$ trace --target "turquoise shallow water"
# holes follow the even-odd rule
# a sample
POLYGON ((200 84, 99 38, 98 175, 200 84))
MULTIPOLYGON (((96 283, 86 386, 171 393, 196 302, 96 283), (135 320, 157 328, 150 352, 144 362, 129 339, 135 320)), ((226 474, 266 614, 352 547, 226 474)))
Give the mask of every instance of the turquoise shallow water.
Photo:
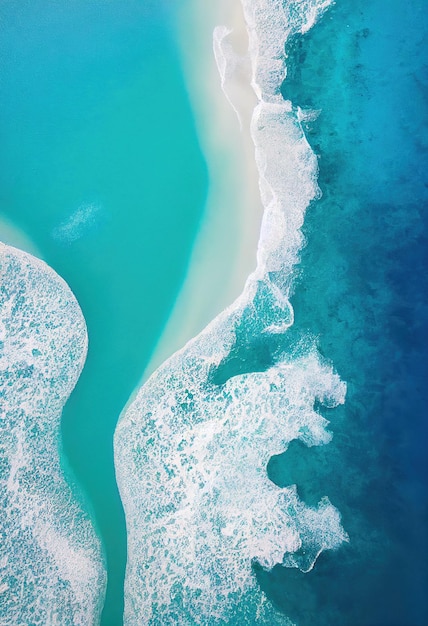
POLYGON ((166 12, 161 3, 129 1, 104 3, 3 2, 1 6, 1 101, 0 211, 33 240, 47 262, 69 283, 84 313, 89 335, 89 351, 84 371, 62 418, 63 449, 80 486, 84 489, 101 535, 108 562, 108 585, 103 625, 121 624, 126 543, 124 519, 115 481, 112 450, 113 431, 120 412, 141 376, 173 304, 185 272, 188 256, 199 222, 206 189, 206 173, 196 136, 166 12))

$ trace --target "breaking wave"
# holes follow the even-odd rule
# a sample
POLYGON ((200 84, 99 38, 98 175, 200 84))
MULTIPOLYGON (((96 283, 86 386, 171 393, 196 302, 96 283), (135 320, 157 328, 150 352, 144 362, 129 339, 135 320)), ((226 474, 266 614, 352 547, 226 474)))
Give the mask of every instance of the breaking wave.
POLYGON ((99 623, 106 582, 106 577, 100 543, 87 516, 81 509, 63 475, 59 456, 61 411, 78 379, 86 357, 87 339, 85 323, 79 307, 68 286, 45 263, 19 250, 0 244, 0 424, 1 434, 0 461, 1 465, 0 486, 2 550, 0 576, 0 624, 80 626, 99 623))
MULTIPOLYGON (((124 411, 115 434, 115 458, 117 478, 127 520, 128 558, 125 587, 125 624, 225 624, 281 624, 290 622, 266 600, 259 588, 252 563, 267 569, 279 564, 309 572, 321 551, 338 548, 347 538, 337 510, 325 496, 316 507, 309 507, 298 498, 296 486, 281 488, 269 480, 266 467, 271 456, 285 451, 290 441, 297 439, 310 446, 327 444, 331 438, 327 421, 313 408, 321 404, 332 408, 345 400, 346 387, 329 364, 322 359, 310 337, 285 350, 287 330, 293 323, 293 312, 289 300, 292 276, 304 240, 300 231, 307 206, 319 195, 316 159, 301 128, 303 118, 313 115, 282 99, 279 89, 285 73, 284 40, 295 32, 305 33, 327 8, 329 2, 248 0, 242 1, 249 35, 253 87, 258 99, 251 126, 260 178, 260 192, 265 209, 258 249, 257 269, 248 279, 242 296, 153 374, 124 411)), ((234 55, 218 53, 229 30, 223 26, 214 32, 222 82, 229 72, 225 64, 234 55)))

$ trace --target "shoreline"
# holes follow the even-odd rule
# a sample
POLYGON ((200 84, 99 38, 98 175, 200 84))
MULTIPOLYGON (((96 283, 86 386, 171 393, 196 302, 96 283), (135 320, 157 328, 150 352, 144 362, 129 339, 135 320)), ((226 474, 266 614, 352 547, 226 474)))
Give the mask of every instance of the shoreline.
POLYGON ((194 337, 241 294, 248 276, 255 270, 263 209, 259 188, 259 175, 255 158, 255 149, 250 130, 252 114, 258 101, 251 85, 250 63, 248 56, 248 35, 240 0, 221 0, 213 7, 203 10, 196 0, 188 0, 186 7, 179 10, 177 32, 178 46, 200 145, 207 164, 209 183, 203 219, 192 250, 186 275, 170 315, 143 376, 143 382, 168 358, 194 337), (224 54, 230 53, 237 67, 233 73, 227 72, 224 54), (217 29, 216 56, 213 47, 213 32, 216 27, 225 25, 226 29, 217 29))
POLYGON ((14 223, 0 214, 0 243, 7 245, 30 254, 38 259, 43 260, 43 256, 38 248, 26 234, 26 233, 13 224, 14 223))

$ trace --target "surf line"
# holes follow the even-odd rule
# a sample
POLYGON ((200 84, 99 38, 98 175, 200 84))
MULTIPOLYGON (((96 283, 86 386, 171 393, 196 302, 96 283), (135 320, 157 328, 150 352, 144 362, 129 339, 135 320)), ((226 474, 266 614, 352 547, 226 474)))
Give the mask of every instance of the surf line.
MULTIPOLYGON (((241 296, 152 374, 123 411, 115 433, 115 465, 119 489, 125 509, 128 534, 128 559, 125 584, 125 624, 178 621, 184 624, 240 620, 269 625, 288 623, 260 591, 252 565, 255 561, 268 571, 278 564, 309 572, 322 550, 335 549, 348 540, 338 511, 325 496, 312 508, 300 500, 295 486, 280 488, 267 477, 266 466, 272 455, 285 451, 290 441, 297 439, 309 446, 327 444, 331 439, 327 421, 314 408, 317 402, 332 407, 344 402, 347 387, 319 353, 311 336, 287 350, 285 338, 295 316, 289 301, 293 268, 298 262, 303 240, 301 228, 307 206, 319 195, 317 160, 306 139, 302 123, 308 114, 281 97, 280 85, 285 75, 284 40, 293 35, 306 33, 329 7, 329 1, 279 4, 264 0, 243 0, 242 4, 248 35, 248 56, 251 62, 251 84, 258 101, 252 115, 250 127, 259 174, 260 193, 264 209, 255 270, 248 278, 241 296)), ((213 33, 223 86, 227 90, 230 28, 222 26, 213 33)))

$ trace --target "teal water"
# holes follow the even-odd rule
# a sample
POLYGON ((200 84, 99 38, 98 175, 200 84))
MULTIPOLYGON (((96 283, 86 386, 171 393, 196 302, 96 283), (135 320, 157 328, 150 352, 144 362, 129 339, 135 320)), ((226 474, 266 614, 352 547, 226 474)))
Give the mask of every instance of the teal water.
POLYGON ((162 330, 184 276, 188 256, 199 223, 206 190, 206 174, 168 21, 167 8, 161 2, 87 2, 59 3, 43 1, 30 2, 3 1, 0 8, 1 39, 0 128, 0 211, 35 242, 45 259, 70 285, 83 311, 89 333, 89 351, 84 371, 63 415, 62 432, 65 455, 95 517, 107 557, 108 585, 102 624, 113 626, 121 623, 123 608, 123 579, 126 556, 126 537, 124 519, 115 481, 112 447, 113 431, 120 412, 140 378, 162 330))

